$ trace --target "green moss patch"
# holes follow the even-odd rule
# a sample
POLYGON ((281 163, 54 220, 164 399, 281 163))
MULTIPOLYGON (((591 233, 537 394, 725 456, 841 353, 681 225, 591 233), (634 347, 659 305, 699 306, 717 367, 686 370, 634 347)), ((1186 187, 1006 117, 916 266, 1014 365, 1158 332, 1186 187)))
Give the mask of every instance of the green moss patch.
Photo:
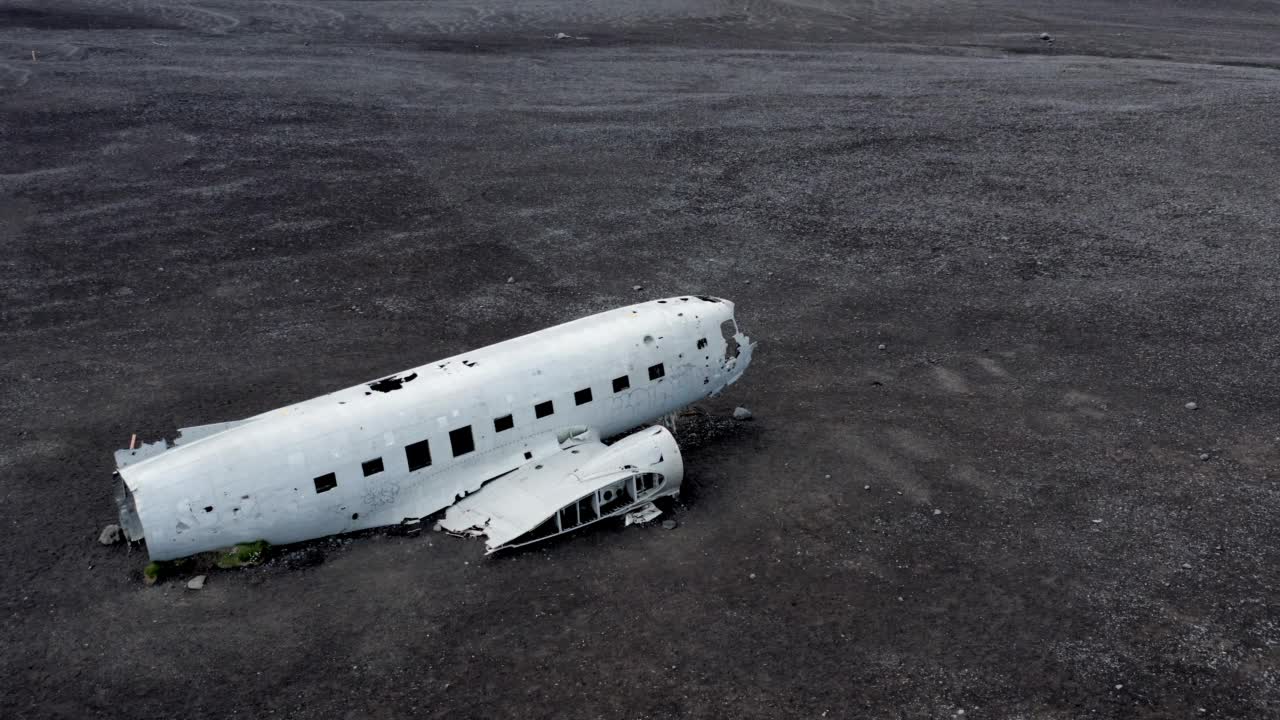
POLYGON ((224 569, 257 565, 265 559, 270 544, 264 540, 259 540, 254 542, 238 544, 229 551, 220 555, 216 563, 217 567, 224 569))

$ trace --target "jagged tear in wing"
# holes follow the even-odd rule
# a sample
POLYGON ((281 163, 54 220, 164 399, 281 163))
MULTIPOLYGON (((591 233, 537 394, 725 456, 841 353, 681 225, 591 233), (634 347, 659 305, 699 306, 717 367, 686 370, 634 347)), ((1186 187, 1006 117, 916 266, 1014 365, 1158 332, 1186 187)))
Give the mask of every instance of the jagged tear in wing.
POLYGON ((493 481, 449 508, 440 526, 451 533, 485 537, 488 552, 535 542, 611 517, 619 516, 656 498, 678 494, 683 475, 683 463, 675 438, 662 426, 649 427, 608 446, 594 440, 567 447, 549 458, 529 463, 493 481))

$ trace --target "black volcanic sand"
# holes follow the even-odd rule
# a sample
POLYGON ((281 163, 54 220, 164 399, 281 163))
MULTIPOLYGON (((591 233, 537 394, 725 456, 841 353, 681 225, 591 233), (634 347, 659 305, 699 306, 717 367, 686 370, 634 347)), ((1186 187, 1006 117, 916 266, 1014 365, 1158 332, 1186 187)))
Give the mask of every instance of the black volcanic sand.
POLYGON ((896 2, 660 0, 488 3, 9 0, 0 2, 0 489, 4 512, 0 717, 859 718, 1263 718, 1280 716, 1280 5, 1274 2, 896 2), (760 350, 744 381, 679 423, 688 472, 674 530, 605 525, 540 546, 486 559, 481 543, 439 535, 380 532, 286 548, 264 567, 211 573, 203 591, 140 582, 146 552, 95 541, 113 517, 110 454, 134 433, 152 440, 184 426, 239 418, 637 299, 689 293, 730 297, 760 350), (739 403, 756 412, 750 423, 730 419, 739 403))

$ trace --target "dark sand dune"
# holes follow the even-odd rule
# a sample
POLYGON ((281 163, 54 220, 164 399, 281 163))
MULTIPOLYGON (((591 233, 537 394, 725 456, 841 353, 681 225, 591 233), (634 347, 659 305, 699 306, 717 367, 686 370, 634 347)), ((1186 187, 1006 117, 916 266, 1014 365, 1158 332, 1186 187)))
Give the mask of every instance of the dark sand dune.
POLYGON ((0 717, 636 717, 1079 718, 1265 718, 1280 714, 1280 492, 1280 2, 769 2, 341 2, 0 0, 0 487, 7 531, 0 574, 0 717), (203 591, 141 585, 144 554, 94 542, 112 516, 110 451, 140 435, 240 417, 638 298, 697 291, 730 297, 761 349, 743 384, 680 425, 689 475, 676 530, 603 528, 530 550, 483 560, 479 542, 381 533, 296 548, 266 567, 213 574, 203 591), (757 412, 751 424, 726 419, 739 402, 757 412))

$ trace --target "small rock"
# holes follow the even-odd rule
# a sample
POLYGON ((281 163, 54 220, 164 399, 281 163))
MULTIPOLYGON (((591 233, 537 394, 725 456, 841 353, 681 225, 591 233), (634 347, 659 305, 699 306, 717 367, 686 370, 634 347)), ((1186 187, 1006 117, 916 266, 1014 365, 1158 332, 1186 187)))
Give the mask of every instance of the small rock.
POLYGON ((749 573, 749 579, 754 579, 756 578, 756 574, 755 573, 751 573, 750 575, 749 573))
POLYGON ((941 515, 942 513, 943 512, 939 509, 935 508, 933 511, 933 515, 941 515))
POLYGON ((1092 519, 1091 522, 1097 524, 1102 523, 1102 519, 1092 519))
POLYGON ((671 519, 667 519, 662 522, 662 527, 667 530, 673 530, 677 528, 678 524, 675 520, 671 519))
POLYGON ((635 291, 639 291, 643 290, 643 286, 638 284, 633 286, 633 290, 635 291))
POLYGON ((881 351, 883 351, 886 349, 886 345, 882 343, 883 344, 879 344, 877 349, 881 351))
POLYGON ((831 475, 829 474, 827 474, 823 477, 826 479, 830 479, 831 477, 831 475))
POLYGON ((1050 34, 1046 32, 1042 32, 1039 37, 1041 41, 1052 42, 1053 38, 1050 34))
POLYGON ((736 420, 750 420, 753 416, 752 412, 745 407, 739 406, 733 412, 733 418, 736 420))
POLYGON ((1193 566, 1189 563, 1183 563, 1181 567, 1184 569, 1192 569, 1193 566))
POLYGON ((864 487, 864 491, 870 491, 871 487, 870 485, 865 485, 864 487))
POLYGON ((1120 690, 1124 688, 1123 684, 1117 684, 1114 686, 1115 690, 1120 690))
POLYGON ((1203 453, 1199 455, 1200 460, 1204 461, 1208 461, 1211 457, 1209 453, 1203 453))
POLYGON ((99 543, 103 545, 112 545, 120 542, 123 538, 122 532, 120 526, 116 524, 109 524, 103 528, 98 539, 99 543))
POLYGON ((571 39, 574 37, 562 32, 557 32, 553 39, 560 40, 571 39))
POLYGON ((206 579, 206 575, 198 575, 188 581, 187 586, 188 590, 201 590, 204 586, 206 579))
POLYGON ((512 284, 516 281, 515 280, 514 276, 509 276, 506 280, 507 285, 508 284, 512 284))
POLYGON ((443 530, 442 526, 440 522, 434 522, 432 529, 435 532, 440 532, 443 530))
POLYGON ((1187 402, 1184 407, 1188 410, 1194 410, 1198 409, 1198 404, 1193 401, 1191 402, 1187 402))

